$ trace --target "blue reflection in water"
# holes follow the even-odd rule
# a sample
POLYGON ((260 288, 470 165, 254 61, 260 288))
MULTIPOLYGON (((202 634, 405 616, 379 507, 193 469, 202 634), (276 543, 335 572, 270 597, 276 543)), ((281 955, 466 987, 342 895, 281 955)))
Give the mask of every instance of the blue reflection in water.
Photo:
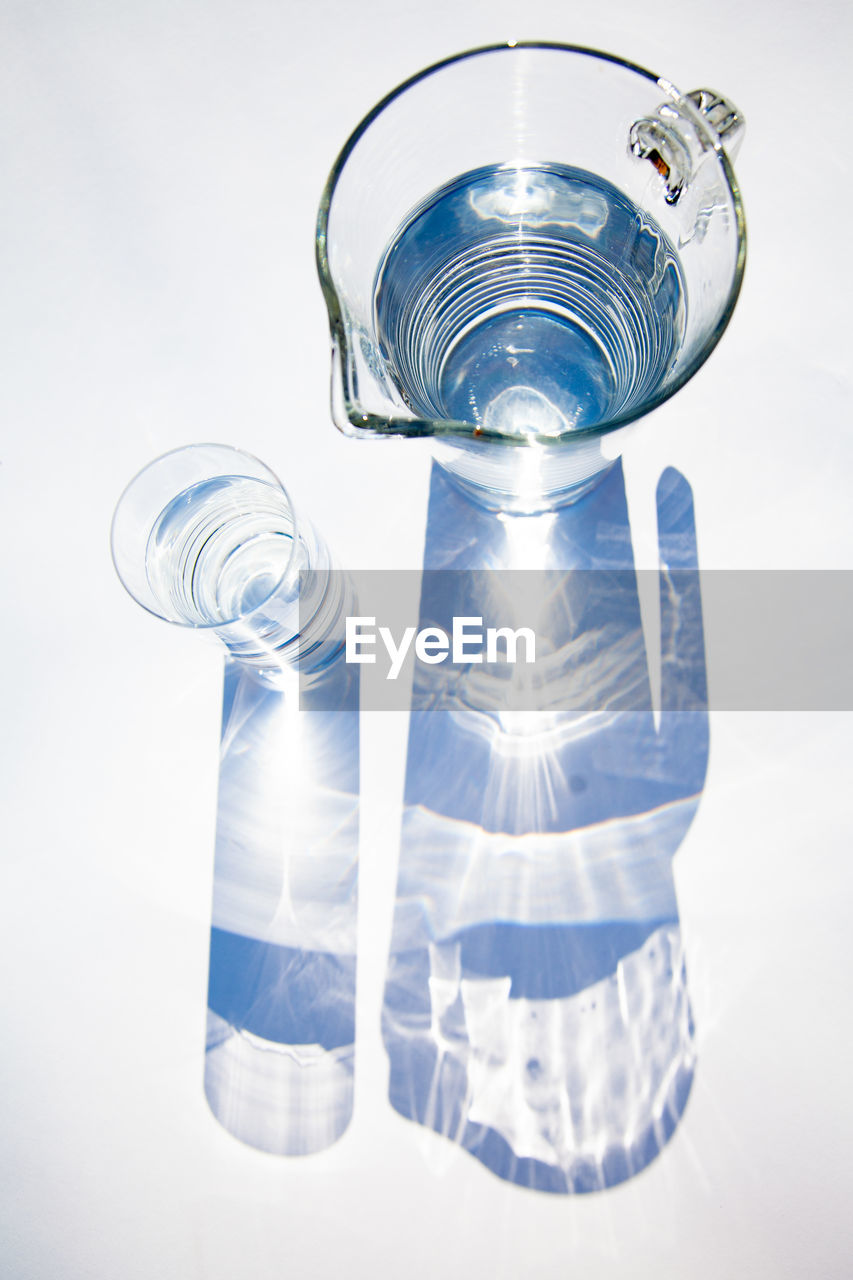
MULTIPOLYGON (((658 485, 661 633, 661 717, 655 727, 621 465, 617 464, 599 486, 573 506, 542 516, 497 517, 472 504, 436 466, 432 472, 425 569, 561 568, 558 591, 538 603, 560 659, 561 701, 554 711, 504 712, 485 684, 449 683, 434 667, 417 669, 418 709, 432 681, 432 706, 412 711, 396 907, 383 1014, 383 1034, 391 1065, 390 1100, 400 1113, 456 1141, 502 1178, 541 1190, 563 1193, 601 1190, 636 1174, 659 1152, 678 1124, 693 1078, 695 1051, 671 861, 692 820, 704 782, 708 751, 706 679, 691 491, 682 476, 668 469, 658 485), (579 693, 576 711, 565 700, 565 673, 579 693)), ((453 615, 484 616, 487 574, 425 576, 420 625, 449 625, 453 615)), ((532 601, 519 600, 512 626, 530 625, 532 601)))
POLYGON ((358 683, 351 670, 341 661, 318 675, 313 689, 303 689, 301 708, 296 697, 264 687, 232 661, 226 665, 210 955, 205 1092, 216 1118, 235 1136, 256 1148, 282 1155, 303 1155, 325 1148, 343 1134, 352 1114, 355 999, 358 814, 358 683), (335 711, 312 709, 312 698, 324 707, 335 706, 335 711))

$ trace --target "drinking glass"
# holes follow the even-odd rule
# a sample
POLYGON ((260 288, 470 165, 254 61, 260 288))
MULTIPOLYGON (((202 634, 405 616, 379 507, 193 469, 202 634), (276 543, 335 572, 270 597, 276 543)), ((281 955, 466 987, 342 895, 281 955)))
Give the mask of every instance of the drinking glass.
POLYGON ((139 604, 165 621, 216 634, 226 645, 211 931, 204 1086, 213 1114, 231 1134, 254 1147, 277 1155, 305 1155, 324 1149, 341 1136, 352 1115, 357 915, 359 772, 358 673, 344 663, 343 616, 353 608, 350 582, 333 569, 328 548, 311 524, 296 515, 288 495, 271 468, 245 452, 221 445, 195 445, 162 455, 134 477, 119 501, 112 525, 112 553, 121 582, 139 604), (299 700, 288 695, 298 671, 299 700))
POLYGON ((346 606, 343 576, 333 569, 329 549, 310 523, 297 517, 287 492, 271 469, 251 455, 228 446, 205 444, 176 449, 151 462, 128 484, 116 508, 110 536, 117 575, 131 596, 150 612, 169 622, 216 633, 232 657, 266 684, 279 688, 287 670, 296 666, 303 675, 330 663, 341 647, 346 606))

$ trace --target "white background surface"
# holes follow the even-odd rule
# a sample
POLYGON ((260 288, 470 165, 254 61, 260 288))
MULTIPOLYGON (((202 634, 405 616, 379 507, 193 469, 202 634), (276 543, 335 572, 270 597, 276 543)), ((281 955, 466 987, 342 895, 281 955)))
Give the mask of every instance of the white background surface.
POLYGON ((630 483, 651 502, 657 473, 676 464, 694 486, 701 565, 708 567, 851 568, 850 253, 849 8, 840 4, 556 3, 324 3, 4 0, 0 56, 3 294, 0 465, 3 627, 0 1032, 0 1270, 12 1280, 219 1280, 226 1277, 650 1277, 838 1277, 849 1274, 853 1177, 850 1087, 850 716, 839 714, 716 714, 703 804, 676 863, 700 1063, 685 1117, 663 1155, 635 1180, 599 1196, 550 1198, 503 1184, 472 1158, 390 1111, 378 1020, 393 889, 404 725, 395 717, 366 717, 364 731, 357 1093, 352 1127, 331 1151, 303 1160, 285 1160, 243 1148, 212 1120, 201 1089, 221 668, 216 646, 150 619, 122 593, 109 561, 108 528, 114 502, 129 477, 158 453, 202 439, 236 444, 265 459, 352 566, 418 566, 422 547, 430 455, 420 444, 347 442, 329 423, 327 322, 312 259, 315 210, 328 169, 351 128, 385 91, 429 62, 465 47, 518 36, 594 45, 647 65, 686 89, 707 84, 731 95, 748 116, 747 138, 737 166, 751 236, 745 288, 729 331, 705 368, 639 432, 625 459, 630 483))

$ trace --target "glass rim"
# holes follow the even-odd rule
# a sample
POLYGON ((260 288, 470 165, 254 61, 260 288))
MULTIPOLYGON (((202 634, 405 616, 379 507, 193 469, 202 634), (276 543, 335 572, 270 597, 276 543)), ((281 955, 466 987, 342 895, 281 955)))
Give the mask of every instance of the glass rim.
POLYGON ((719 318, 699 348, 667 387, 658 391, 647 400, 602 423, 570 429, 553 436, 531 433, 521 437, 453 419, 408 418, 367 413, 348 397, 345 377, 342 395, 349 427, 336 426, 351 436, 400 436, 414 438, 450 438, 522 448, 540 446, 551 449, 572 444, 573 440, 600 438, 649 414, 673 396, 695 375, 714 350, 730 321, 742 287, 746 256, 746 224, 741 195, 732 164, 719 138, 700 111, 670 81, 629 60, 592 47, 564 43, 535 41, 509 41, 475 47, 439 60, 404 80, 378 101, 353 130, 335 160, 321 196, 315 232, 315 260, 322 291, 326 303, 333 346, 339 353, 342 369, 346 367, 350 345, 343 317, 343 309, 329 266, 327 249, 329 213, 340 176, 357 144, 380 114, 412 87, 454 64, 485 55, 527 50, 572 53, 616 65, 653 83, 688 116, 695 128, 716 154, 732 199, 737 239, 737 254, 727 300, 719 318))
MULTIPOLYGON (((250 618, 267 604, 279 589, 290 571, 295 557, 298 526, 293 504, 285 487, 275 472, 257 456, 238 447, 214 442, 201 442, 174 448, 156 457, 135 473, 123 489, 116 503, 110 526, 110 548, 113 565, 120 582, 130 597, 151 615, 175 626, 194 631, 218 631, 250 618), (130 583, 117 554, 117 531, 125 501, 139 481, 156 467, 179 454, 189 455, 202 450, 211 450, 249 461, 266 474, 281 494, 289 510, 292 526, 291 546, 282 572, 268 593, 249 610, 229 618, 214 622, 193 622, 164 613, 141 597, 130 583)), ((244 473, 222 471, 221 476, 244 473)), ((147 575, 143 566, 142 570, 147 582, 147 575)))

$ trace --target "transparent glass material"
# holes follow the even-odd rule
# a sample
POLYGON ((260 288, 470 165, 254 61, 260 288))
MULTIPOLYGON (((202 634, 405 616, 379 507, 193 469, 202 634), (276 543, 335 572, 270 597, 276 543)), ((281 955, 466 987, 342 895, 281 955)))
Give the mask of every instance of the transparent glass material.
POLYGON ((279 688, 283 673, 297 664, 302 673, 329 663, 340 646, 345 608, 341 574, 325 574, 333 565, 326 545, 309 523, 297 518, 285 489, 272 471, 252 455, 226 446, 203 444, 178 449, 153 461, 130 482, 116 507, 111 536, 113 558, 120 580, 134 599, 150 612, 171 623, 213 631, 225 644, 231 656, 266 683, 279 688), (308 570, 306 589, 300 595, 300 572, 308 570))
POLYGON ((438 461, 495 507, 532 511, 580 491, 618 455, 619 444, 601 438, 650 411, 680 388, 709 356, 732 314, 745 265, 745 225, 729 155, 742 135, 743 118, 725 100, 705 89, 684 96, 666 80, 605 53, 561 45, 521 44, 475 50, 430 67, 387 96, 354 131, 335 164, 322 199, 317 232, 318 267, 329 313, 333 350, 332 405, 335 422, 346 434, 436 437, 438 461))
POLYGON ((353 1107, 359 805, 359 681, 345 662, 343 617, 353 606, 349 581, 333 568, 328 548, 310 524, 298 518, 277 476, 257 458, 226 446, 197 444, 159 457, 136 476, 118 502, 112 526, 112 554, 121 580, 133 598, 160 619, 214 633, 226 646, 211 932, 204 1087, 213 1115, 231 1134, 253 1147, 276 1155, 300 1156, 323 1150, 342 1136, 353 1107))

